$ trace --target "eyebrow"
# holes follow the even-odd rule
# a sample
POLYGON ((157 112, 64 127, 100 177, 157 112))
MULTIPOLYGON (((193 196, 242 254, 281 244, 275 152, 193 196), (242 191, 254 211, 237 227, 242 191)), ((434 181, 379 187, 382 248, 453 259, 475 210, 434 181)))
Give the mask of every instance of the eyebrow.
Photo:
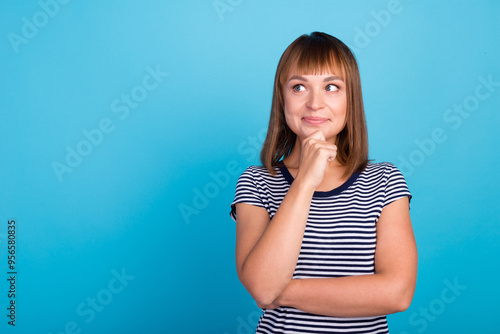
MULTIPOLYGON (((329 76, 324 79, 323 82, 327 82, 337 80, 343 81, 340 77, 336 76, 329 76)), ((293 75, 289 80, 289 81, 294 80, 301 80, 307 82, 308 82, 307 78, 297 75, 293 75)))

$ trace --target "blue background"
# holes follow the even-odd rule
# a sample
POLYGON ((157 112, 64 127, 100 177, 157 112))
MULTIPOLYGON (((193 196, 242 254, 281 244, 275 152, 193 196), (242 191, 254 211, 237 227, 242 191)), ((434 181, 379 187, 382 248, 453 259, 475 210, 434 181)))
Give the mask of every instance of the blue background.
POLYGON ((498 333, 499 265, 495 255, 499 255, 498 168, 500 85, 500 4, 495 1, 345 1, 136 1, 71 1, 62 4, 46 0, 0 3, 0 96, 1 100, 0 191, 0 327, 2 333, 249 333, 256 325, 259 309, 237 278, 234 263, 235 225, 228 214, 237 178, 247 165, 258 164, 258 154, 269 116, 274 73, 281 53, 299 35, 321 30, 340 38, 354 50, 360 66, 370 142, 370 157, 376 161, 390 161, 401 167, 413 196, 411 214, 419 250, 419 272, 417 288, 411 307, 405 312, 389 316, 390 333, 498 333), (7 325, 7 220, 17 219, 16 328, 7 325), (69 151, 80 149, 80 158, 68 158, 69 151), (92 298, 97 300, 99 311, 90 311, 92 298), (93 144, 83 133, 94 133, 93 144), (136 99, 126 106, 126 94, 136 99), (68 166, 62 173, 53 166, 68 166))

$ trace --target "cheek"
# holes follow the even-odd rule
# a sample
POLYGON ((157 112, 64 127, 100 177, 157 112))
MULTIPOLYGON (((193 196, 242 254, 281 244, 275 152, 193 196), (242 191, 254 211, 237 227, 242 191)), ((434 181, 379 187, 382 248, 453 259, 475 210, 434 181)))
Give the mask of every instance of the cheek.
POLYGON ((296 111, 293 107, 293 104, 289 102, 291 101, 285 99, 284 108, 284 113, 286 122, 289 126, 289 127, 293 126, 294 123, 296 123, 296 119, 297 115, 296 111))
POLYGON ((343 98, 339 99, 333 103, 334 107, 332 109, 336 115, 336 116, 341 117, 345 117, 347 112, 347 102, 344 96, 343 98))
POLYGON ((290 112, 285 109, 285 119, 286 123, 290 129, 294 130, 295 128, 296 121, 294 117, 290 112))

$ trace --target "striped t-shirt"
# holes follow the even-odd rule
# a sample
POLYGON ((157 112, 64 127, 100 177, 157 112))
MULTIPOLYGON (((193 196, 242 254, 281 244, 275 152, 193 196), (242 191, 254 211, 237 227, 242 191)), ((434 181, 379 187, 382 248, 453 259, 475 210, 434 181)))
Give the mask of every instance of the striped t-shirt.
MULTIPOLYGON (((353 174, 344 184, 330 191, 314 192, 302 242, 300 253, 293 276, 294 279, 333 277, 373 274, 376 239, 376 224, 383 208, 392 202, 403 197, 412 197, 402 174, 392 163, 369 163, 363 172, 353 174)), ((388 333, 386 316, 347 318, 311 314, 291 307, 279 307, 271 310, 264 309, 258 323, 256 333, 388 333)), ((262 166, 249 166, 238 179, 234 200, 231 205, 231 218, 236 219, 235 203, 247 203, 266 209, 272 219, 289 188, 293 178, 285 166, 282 164, 274 169, 278 172, 275 178, 262 166)))

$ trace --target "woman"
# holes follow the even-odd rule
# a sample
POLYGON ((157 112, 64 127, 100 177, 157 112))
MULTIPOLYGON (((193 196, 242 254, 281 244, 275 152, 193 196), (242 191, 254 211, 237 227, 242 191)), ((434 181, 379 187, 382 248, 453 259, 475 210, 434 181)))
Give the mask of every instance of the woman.
POLYGON ((315 32, 300 37, 287 48, 281 58, 276 72, 271 113, 267 136, 261 154, 262 166, 249 166, 238 180, 235 198, 231 206, 231 217, 236 220, 236 262, 238 278, 263 310, 256 333, 388 333, 386 314, 403 311, 409 307, 415 288, 417 272, 417 252, 409 212, 410 193, 401 172, 391 163, 369 163, 367 135, 358 68, 354 56, 346 45, 330 35, 315 32))

